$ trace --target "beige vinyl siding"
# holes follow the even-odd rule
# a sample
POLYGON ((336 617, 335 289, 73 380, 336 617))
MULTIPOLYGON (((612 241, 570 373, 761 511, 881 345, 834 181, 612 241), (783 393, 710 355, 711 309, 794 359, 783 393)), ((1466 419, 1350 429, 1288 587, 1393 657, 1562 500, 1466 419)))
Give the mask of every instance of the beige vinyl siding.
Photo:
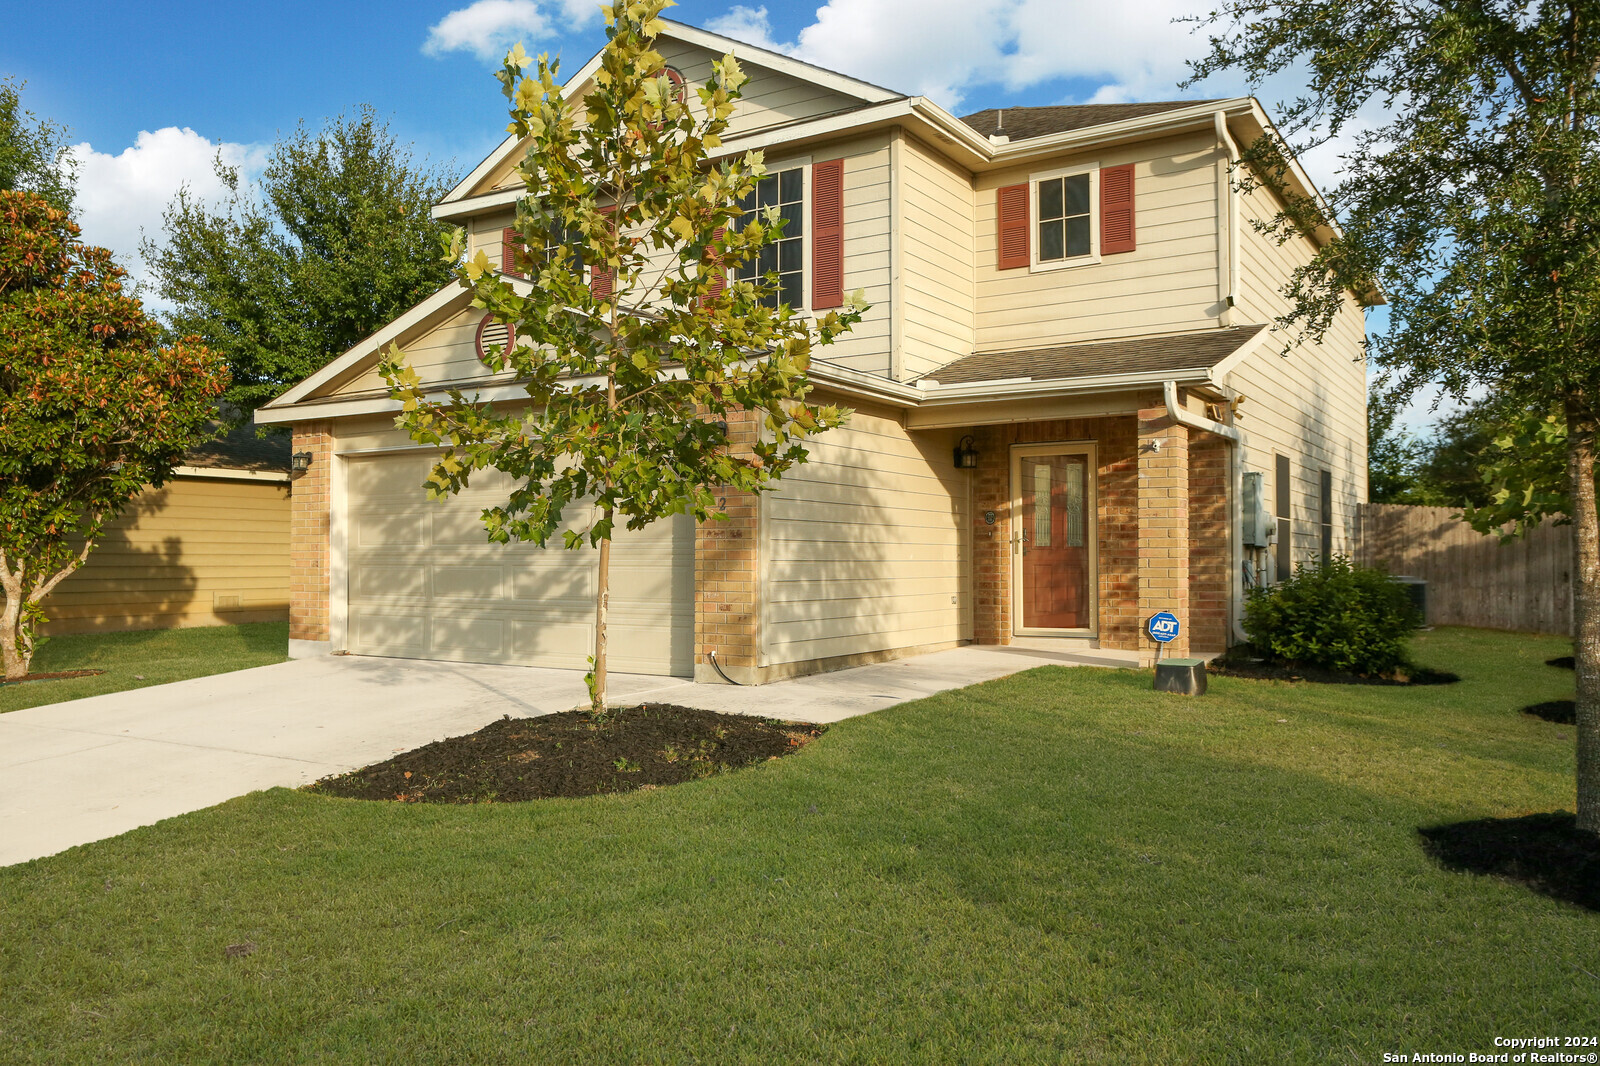
POLYGON ((889 409, 861 406, 847 426, 829 432, 809 445, 810 461, 786 473, 778 490, 762 500, 761 665, 772 666, 969 640, 972 633, 968 523, 970 476, 952 467, 953 432, 940 431, 911 435, 889 409))
MULTIPOLYGON (((469 489, 443 500, 427 500, 421 486, 436 455, 432 451, 378 456, 350 456, 343 461, 348 535, 345 565, 347 595, 345 649, 351 653, 582 669, 593 649, 596 576, 595 549, 565 550, 556 539, 548 549, 529 543, 491 544, 480 519, 483 508, 505 501, 510 479, 494 470, 476 474, 469 489)), ((635 532, 619 528, 613 537, 610 666, 614 671, 682 675, 692 674, 693 634, 694 523, 682 514, 635 532)), ((577 506, 569 508, 569 522, 586 521, 577 506)))
MULTIPOLYGON (((1047 159, 979 176, 976 187, 977 239, 977 351, 990 351, 1043 346, 1071 341, 1215 327, 1218 307, 1218 212, 1215 164, 1218 152, 1214 136, 1197 134, 1047 159), (995 189, 1028 181, 1030 175, 1091 162, 1104 167, 1135 163, 1137 250, 1103 257, 1100 262, 1043 271, 997 269, 995 189)), ((1030 203, 1030 223, 1036 222, 1037 206, 1030 203)), ((1030 245, 1037 243, 1037 229, 1030 231, 1030 245)))
POLYGON ((83 568, 64 580, 45 600, 46 634, 78 633, 214 625, 287 619, 289 594, 289 487, 283 483, 183 477, 141 494, 106 530, 83 568))
MULTIPOLYGON (((1275 334, 1228 374, 1228 385, 1248 397, 1240 410, 1249 440, 1244 469, 1264 471, 1268 501, 1276 500, 1274 453, 1289 456, 1291 463, 1293 515, 1293 558, 1298 564, 1321 556, 1320 470, 1333 472, 1334 551, 1353 554, 1357 505, 1367 499, 1366 370, 1363 354, 1364 314, 1348 295, 1345 307, 1321 344, 1305 344, 1282 356, 1287 334, 1275 334)), ((1290 307, 1280 290, 1296 267, 1308 261, 1315 252, 1310 240, 1298 237, 1281 244, 1255 230, 1250 221, 1270 219, 1276 207, 1272 194, 1261 188, 1240 199, 1240 289, 1234 321, 1270 323, 1290 307)))
POLYGON ((508 207, 502 210, 473 217, 469 222, 466 254, 469 259, 481 250, 488 258, 492 267, 498 271, 502 263, 502 242, 504 229, 515 222, 515 208, 508 207))
POLYGON ((903 244, 901 297, 904 301, 904 374, 909 380, 973 352, 976 332, 975 196, 970 175, 909 136, 902 142, 902 230, 903 244))
MULTIPOLYGON (((492 377, 490 370, 477 358, 476 333, 484 315, 483 311, 470 307, 455 314, 436 327, 400 344, 408 363, 426 383, 467 382, 492 377)), ((377 369, 378 358, 374 358, 363 371, 343 381, 327 394, 346 395, 387 391, 387 387, 377 369)))
MULTIPOLYGON (((810 151, 812 161, 844 159, 844 259, 843 282, 846 296, 860 289, 870 307, 860 323, 830 346, 814 350, 814 357, 865 372, 887 376, 890 368, 892 302, 890 239, 891 219, 890 153, 887 134, 876 134, 868 137, 818 146, 810 151)), ((809 260, 806 287, 807 308, 800 309, 810 314, 813 274, 809 260)), ((806 220, 810 225, 811 191, 808 182, 806 220)), ((776 153, 768 153, 770 158, 780 161, 776 153)))

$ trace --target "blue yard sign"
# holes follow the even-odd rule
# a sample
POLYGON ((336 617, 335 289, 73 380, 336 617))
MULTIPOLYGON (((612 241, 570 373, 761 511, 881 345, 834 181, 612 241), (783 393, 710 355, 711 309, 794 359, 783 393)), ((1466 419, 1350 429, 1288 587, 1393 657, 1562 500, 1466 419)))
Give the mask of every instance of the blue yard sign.
POLYGON ((1180 623, 1176 616, 1169 612, 1163 611, 1151 616, 1147 625, 1150 636, 1156 641, 1164 644, 1173 640, 1179 635, 1180 623))

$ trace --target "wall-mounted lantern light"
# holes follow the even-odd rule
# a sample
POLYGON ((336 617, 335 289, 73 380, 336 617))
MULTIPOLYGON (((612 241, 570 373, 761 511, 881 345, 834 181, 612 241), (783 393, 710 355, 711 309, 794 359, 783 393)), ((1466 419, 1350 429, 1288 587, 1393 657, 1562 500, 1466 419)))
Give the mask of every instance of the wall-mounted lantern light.
POLYGON ((312 462, 313 456, 311 452, 296 452, 291 457, 291 468, 294 473, 302 473, 308 470, 312 462))
POLYGON ((962 437, 954 450, 954 465, 959 469, 975 469, 978 465, 979 454, 975 448, 975 438, 970 434, 962 437))

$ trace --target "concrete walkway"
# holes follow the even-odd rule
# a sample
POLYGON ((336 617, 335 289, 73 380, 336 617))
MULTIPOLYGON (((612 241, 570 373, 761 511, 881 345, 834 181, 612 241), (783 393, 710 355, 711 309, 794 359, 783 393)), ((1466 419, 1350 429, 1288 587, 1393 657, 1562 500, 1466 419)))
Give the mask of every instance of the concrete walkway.
MULTIPOLYGON (((575 671, 330 655, 0 714, 0 865, 24 862, 272 786, 297 787, 328 775, 367 765, 440 738, 471 732, 505 715, 521 717, 573 709, 587 701, 582 675, 575 671)), ((829 723, 917 698, 1047 664, 1125 666, 1133 663, 1115 653, 1064 651, 1033 647, 970 647, 751 688, 694 684, 684 679, 612 674, 609 697, 615 702, 663 701, 721 711, 829 723)))

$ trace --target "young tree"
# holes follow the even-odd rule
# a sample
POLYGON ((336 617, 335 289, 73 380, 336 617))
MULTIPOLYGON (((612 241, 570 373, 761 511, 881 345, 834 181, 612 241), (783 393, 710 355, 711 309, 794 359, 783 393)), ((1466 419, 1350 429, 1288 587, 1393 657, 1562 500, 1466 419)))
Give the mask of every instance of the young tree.
POLYGON ((0 592, 0 657, 7 680, 27 676, 42 613, 39 602, 87 558, 103 528, 146 486, 163 484, 191 446, 209 437, 215 402, 227 380, 219 357, 188 339, 169 348, 157 347, 158 327, 145 316, 139 302, 123 293, 123 274, 105 249, 80 245, 78 227, 44 198, 28 193, 0 190, 0 592))
POLYGON ((74 197, 75 167, 66 142, 67 132, 61 125, 38 118, 22 107, 21 85, 10 78, 0 79, 0 190, 27 191, 40 195, 61 211, 70 212, 74 197))
MULTIPOLYGON (((1594 470, 1600 415, 1600 246, 1600 153, 1600 24, 1591 4, 1572 0, 1421 0, 1398 5, 1352 0, 1231 0, 1204 20, 1217 27, 1208 56, 1193 66, 1196 78, 1237 67, 1257 85, 1268 76, 1304 67, 1310 74, 1309 92, 1282 110, 1282 133, 1298 150, 1332 134, 1349 133, 1344 178, 1326 205, 1343 229, 1286 288, 1295 305, 1285 320, 1320 338, 1346 289, 1382 288, 1391 302, 1391 328, 1371 340, 1372 355, 1406 387, 1437 384, 1462 401, 1475 386, 1516 410, 1557 410, 1566 425, 1565 461, 1575 544, 1575 646, 1577 665, 1577 821, 1580 828, 1600 834, 1600 526, 1597 522, 1594 470), (1387 116, 1365 130, 1363 107, 1379 106, 1387 116)), ((1273 229, 1286 236, 1326 221, 1323 203, 1289 194, 1273 229)), ((1284 188, 1281 146, 1264 139, 1248 152, 1252 179, 1284 188)))
POLYGON ((545 56, 533 64, 517 46, 498 75, 511 105, 511 131, 529 144, 518 166, 526 191, 516 210, 520 283, 492 270, 482 250, 459 271, 476 305, 511 327, 516 342, 489 355, 492 370, 515 370, 530 400, 526 409, 498 410, 454 392, 430 399, 399 351, 393 349, 381 370, 406 409, 397 421, 418 441, 447 446, 429 481, 432 496, 460 491, 475 471, 495 467, 519 482, 507 502, 483 513, 490 540, 548 542, 575 501, 593 501, 563 533, 565 547, 598 547, 596 634, 590 687, 593 714, 605 713, 610 540, 618 521, 632 530, 685 511, 701 521, 721 519, 715 487, 759 492, 805 456, 802 438, 841 424, 849 412, 805 402, 810 351, 854 325, 864 309, 859 294, 811 324, 777 299, 774 277, 736 281, 737 272, 783 229, 774 211, 745 213, 741 207, 766 172, 759 154, 714 160, 745 78, 733 56, 721 58, 693 102, 675 91, 652 44, 666 0, 630 0, 605 9, 609 35, 591 90, 581 102, 566 99, 545 56), (762 414, 764 433, 748 450, 730 448, 726 417, 739 410, 762 414))
POLYGON ((194 335, 227 358, 233 380, 225 400, 241 419, 452 279, 451 269, 437 254, 449 228, 431 218, 430 207, 455 182, 451 173, 418 167, 369 108, 353 118, 337 118, 318 134, 301 127, 273 147, 257 189, 244 184, 238 171, 217 160, 215 170, 230 191, 227 202, 214 210, 184 188, 164 212, 164 243, 147 240, 141 245, 158 293, 176 308, 168 317, 172 336, 194 335))

